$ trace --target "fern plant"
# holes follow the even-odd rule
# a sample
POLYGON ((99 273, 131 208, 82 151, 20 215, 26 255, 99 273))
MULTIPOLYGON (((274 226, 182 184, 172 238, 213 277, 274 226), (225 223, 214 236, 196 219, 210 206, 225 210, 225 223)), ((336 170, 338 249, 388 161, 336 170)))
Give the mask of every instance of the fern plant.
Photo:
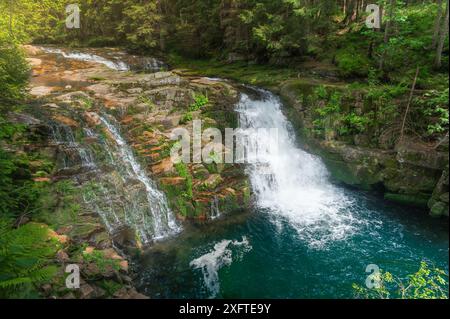
POLYGON ((30 223, 17 229, 12 229, 10 222, 4 219, 0 219, 0 298, 24 298, 37 297, 37 287, 42 284, 49 281, 55 276, 57 269, 51 260, 59 248, 59 244, 56 239, 49 238, 49 229, 45 226, 40 224, 30 223))

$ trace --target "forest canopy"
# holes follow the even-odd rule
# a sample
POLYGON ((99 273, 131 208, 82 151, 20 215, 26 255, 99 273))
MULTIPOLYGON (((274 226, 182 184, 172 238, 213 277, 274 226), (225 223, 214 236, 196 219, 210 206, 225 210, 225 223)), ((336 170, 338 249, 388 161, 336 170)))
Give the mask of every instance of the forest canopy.
MULTIPOLYGON (((23 41, 63 43, 74 45, 124 45, 136 50, 171 51, 190 57, 228 57, 280 64, 292 63, 308 56, 334 59, 345 71, 359 75, 366 74, 372 59, 378 60, 373 64, 385 64, 387 69, 409 64, 410 60, 418 58, 432 65, 436 59, 436 50, 448 52, 448 46, 445 7, 445 1, 420 1, 388 0, 374 1, 380 6, 383 17, 381 29, 368 29, 365 25, 367 0, 341 0, 337 1, 321 0, 182 0, 80 0, 76 2, 79 6, 81 15, 81 28, 68 30, 65 25, 66 13, 65 8, 73 0, 15 1, 2 0, 0 10, 4 13, 0 17, 0 29, 10 31, 15 39, 23 41), (358 63, 359 70, 354 70, 352 63, 358 63), (354 57, 354 61, 348 61, 350 56, 354 57)), ((448 65, 448 58, 444 57, 437 65, 448 65)))

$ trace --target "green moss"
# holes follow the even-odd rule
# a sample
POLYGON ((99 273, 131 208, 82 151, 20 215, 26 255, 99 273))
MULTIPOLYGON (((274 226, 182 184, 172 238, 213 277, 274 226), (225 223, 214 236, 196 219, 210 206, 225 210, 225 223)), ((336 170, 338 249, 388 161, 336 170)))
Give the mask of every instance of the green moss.
POLYGON ((41 188, 41 192, 37 207, 34 216, 35 220, 43 222, 57 229, 58 228, 64 226, 76 224, 78 221, 78 216, 81 210, 79 194, 78 190, 74 185, 72 181, 66 180, 67 181, 62 181, 52 184, 43 185, 41 188))
POLYGON ((176 163, 175 167, 180 177, 183 177, 185 180, 185 189, 186 193, 184 194, 190 199, 194 198, 193 197, 193 181, 189 169, 185 163, 181 162, 177 164, 176 163))
POLYGON ((112 298, 116 292, 117 292, 124 287, 123 285, 115 281, 111 280, 104 279, 104 280, 97 281, 96 284, 97 285, 105 291, 105 298, 112 298))

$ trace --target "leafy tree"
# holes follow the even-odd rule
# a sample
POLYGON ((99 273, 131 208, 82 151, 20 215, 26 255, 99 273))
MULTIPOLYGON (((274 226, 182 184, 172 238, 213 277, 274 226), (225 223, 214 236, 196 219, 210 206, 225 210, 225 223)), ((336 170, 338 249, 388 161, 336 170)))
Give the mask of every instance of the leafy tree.
POLYGON ((419 270, 415 273, 407 276, 406 280, 402 280, 393 276, 390 272, 380 272, 375 279, 379 284, 379 288, 369 289, 353 283, 353 288, 357 297, 359 298, 372 299, 448 299, 449 290, 448 289, 448 274, 437 268, 430 268, 428 264, 422 261, 419 270))

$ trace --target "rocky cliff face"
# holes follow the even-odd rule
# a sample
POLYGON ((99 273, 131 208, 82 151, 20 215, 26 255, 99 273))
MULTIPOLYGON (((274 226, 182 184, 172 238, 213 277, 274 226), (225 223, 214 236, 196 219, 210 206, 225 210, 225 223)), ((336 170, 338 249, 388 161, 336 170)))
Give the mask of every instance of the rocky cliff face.
MULTIPOLYGON (((328 167, 332 176, 337 182, 367 190, 376 190, 382 192, 386 199, 407 205, 430 209, 430 214, 435 217, 448 216, 448 165, 449 161, 448 148, 448 141, 443 143, 437 148, 429 148, 408 139, 394 145, 387 145, 383 148, 376 148, 368 146, 366 142, 368 137, 363 134, 354 134, 348 141, 338 140, 332 132, 339 128, 332 128, 321 139, 311 134, 314 126, 313 121, 315 107, 298 98, 298 83, 286 82, 280 88, 280 94, 289 106, 288 113, 298 129, 307 148, 321 156, 328 167)), ((301 90, 311 90, 320 84, 301 85, 301 90)), ((361 105, 355 105, 356 109, 363 107, 361 99, 356 99, 352 102, 361 105)))
POLYGON ((62 266, 59 281, 42 288, 45 296, 63 298, 144 298, 133 287, 127 258, 135 253, 143 246, 159 238, 176 233, 184 222, 204 222, 225 214, 241 210, 249 204, 250 188, 241 167, 214 161, 209 164, 174 164, 169 156, 175 141, 170 139, 173 128, 183 128, 192 133, 192 120, 201 119, 205 128, 214 127, 221 129, 237 125, 233 109, 238 96, 234 88, 226 83, 197 77, 185 77, 176 71, 155 70, 151 73, 136 73, 114 69, 114 64, 66 58, 70 54, 49 53, 35 47, 27 47, 32 73, 29 104, 22 113, 11 113, 8 117, 11 122, 23 124, 32 138, 30 143, 19 152, 33 152, 46 160, 54 168, 42 171, 37 166, 35 181, 49 189, 45 214, 39 214, 39 221, 52 226, 58 235, 67 238, 64 248, 58 254, 58 261, 62 266), (75 262, 81 266, 82 288, 74 293, 61 288, 64 275, 64 265, 75 262))

